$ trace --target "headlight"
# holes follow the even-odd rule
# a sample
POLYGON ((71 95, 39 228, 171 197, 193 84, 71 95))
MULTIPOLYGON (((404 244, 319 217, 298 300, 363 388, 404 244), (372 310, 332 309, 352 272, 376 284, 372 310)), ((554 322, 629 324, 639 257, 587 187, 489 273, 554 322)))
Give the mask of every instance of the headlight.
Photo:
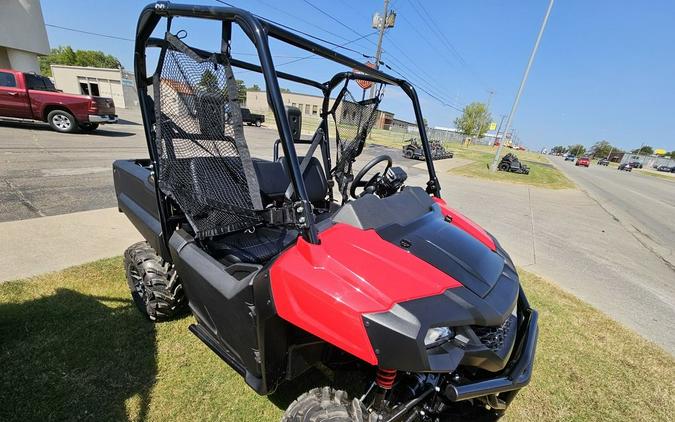
POLYGON ((448 341, 453 337, 455 333, 451 328, 447 327, 435 327, 429 329, 426 334, 424 339, 424 343, 427 348, 433 347, 441 344, 448 341))

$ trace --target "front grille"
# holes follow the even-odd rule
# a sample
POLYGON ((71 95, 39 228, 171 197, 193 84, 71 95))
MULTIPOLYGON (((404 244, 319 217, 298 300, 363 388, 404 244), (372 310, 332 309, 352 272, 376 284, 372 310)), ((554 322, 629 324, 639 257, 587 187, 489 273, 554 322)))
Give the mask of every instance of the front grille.
POLYGON ((510 316, 505 320, 501 326, 484 327, 480 326, 474 326, 473 330, 483 344, 494 352, 496 353, 502 349, 504 345, 504 342, 513 326, 516 319, 510 316))

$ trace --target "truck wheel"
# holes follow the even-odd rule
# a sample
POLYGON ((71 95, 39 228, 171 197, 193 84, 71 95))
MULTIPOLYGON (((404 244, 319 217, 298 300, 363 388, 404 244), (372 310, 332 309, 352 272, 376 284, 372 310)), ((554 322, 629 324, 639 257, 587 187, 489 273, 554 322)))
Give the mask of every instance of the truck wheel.
POLYGON ((255 124, 256 127, 261 127, 262 123, 260 120, 255 120, 254 124, 255 124))
POLYGON ((318 422, 351 422, 356 421, 361 422, 368 420, 367 415, 364 419, 363 410, 359 401, 355 399, 349 402, 347 392, 339 390, 335 390, 329 387, 314 388, 299 397, 288 407, 283 416, 282 422, 303 422, 307 421, 318 422))
POLYGON ((405 158, 412 159, 413 159, 413 152, 410 150, 406 150, 404 154, 405 158))
POLYGON ((510 167, 508 163, 501 163, 498 167, 499 170, 504 171, 508 171, 510 167))
POLYGON ((99 124, 97 123, 84 123, 80 125, 80 130, 84 131, 85 132, 92 132, 99 128, 99 124))
POLYGON ((124 254, 124 261, 126 276, 133 300, 140 311, 153 321, 163 321, 171 319, 182 313, 185 307, 185 297, 175 269, 161 258, 147 242, 139 242, 129 247, 124 254))
POLYGON ((47 120, 52 129, 58 132, 67 133, 71 133, 75 131, 78 126, 76 121, 73 115, 63 110, 54 110, 48 114, 47 120))

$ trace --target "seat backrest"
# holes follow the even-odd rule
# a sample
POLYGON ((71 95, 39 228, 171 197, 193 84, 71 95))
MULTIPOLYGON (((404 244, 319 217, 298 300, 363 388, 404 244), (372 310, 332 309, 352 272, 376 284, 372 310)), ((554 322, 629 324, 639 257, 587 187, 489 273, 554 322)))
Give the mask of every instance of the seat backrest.
MULTIPOLYGON (((285 193, 290 183, 289 171, 286 168, 285 157, 281 157, 278 161, 253 160, 253 165, 256 172, 264 205, 278 201, 283 201, 285 193)), ((309 201, 313 203, 318 203, 325 200, 328 190, 328 185, 323 168, 319 159, 312 156, 303 174, 303 177, 309 201)), ((299 159, 300 164, 303 162, 304 158, 299 159)))
POLYGON ((157 154, 159 158, 158 180, 161 190, 175 201, 184 213, 195 232, 196 236, 202 238, 240 230, 258 224, 259 218, 255 211, 263 208, 256 175, 244 136, 242 119, 237 86, 229 61, 224 55, 216 54, 206 58, 201 56, 173 35, 167 32, 166 44, 160 56, 160 67, 153 80, 156 120, 157 154))

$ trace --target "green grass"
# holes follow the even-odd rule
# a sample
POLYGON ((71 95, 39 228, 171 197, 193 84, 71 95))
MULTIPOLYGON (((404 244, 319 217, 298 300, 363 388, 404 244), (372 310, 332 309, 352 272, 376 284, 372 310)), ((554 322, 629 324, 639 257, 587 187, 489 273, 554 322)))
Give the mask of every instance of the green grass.
POLYGON ((645 175, 665 180, 668 180, 672 182, 675 182, 675 176, 671 176, 666 173, 648 170, 647 170, 636 169, 632 170, 642 175, 645 175))
MULTIPOLYGON (((546 157, 541 154, 528 151, 517 151, 513 152, 522 162, 530 167, 530 173, 526 175, 499 171, 492 173, 488 168, 494 157, 494 147, 484 146, 472 146, 468 148, 461 147, 453 149, 455 157, 468 159, 474 161, 469 164, 451 169, 448 173, 462 176, 480 178, 497 181, 528 185, 553 189, 566 189, 575 187, 574 183, 550 163, 546 157)), ((512 151, 505 148, 503 154, 512 151)))
MULTIPOLYGON (((31 279, 0 284, 0 420, 90 420, 177 421, 188 420, 257 421, 278 420, 283 412, 278 400, 258 396, 246 386, 242 379, 186 329, 193 317, 155 325, 144 319, 132 304, 123 275, 121 258, 113 258, 31 279)), ((522 273, 522 279, 532 304, 540 310, 540 336, 533 382, 517 397, 506 420, 525 421, 593 420, 598 421, 633 420, 669 420, 675 409, 675 360, 662 350, 547 282, 528 273, 522 273)))

